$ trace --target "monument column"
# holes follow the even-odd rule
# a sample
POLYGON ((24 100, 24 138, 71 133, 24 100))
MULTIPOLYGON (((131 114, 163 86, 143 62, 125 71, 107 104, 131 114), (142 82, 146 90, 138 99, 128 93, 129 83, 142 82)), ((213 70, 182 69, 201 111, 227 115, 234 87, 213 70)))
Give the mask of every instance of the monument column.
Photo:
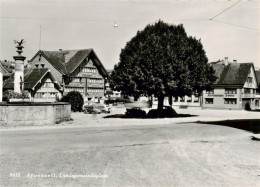
POLYGON ((15 61, 15 65, 14 80, 14 92, 16 92, 21 93, 21 92, 24 88, 24 60, 27 58, 23 56, 20 54, 24 51, 22 50, 24 47, 22 45, 24 41, 23 38, 20 42, 15 41, 18 45, 16 46, 18 55, 13 57, 15 61))

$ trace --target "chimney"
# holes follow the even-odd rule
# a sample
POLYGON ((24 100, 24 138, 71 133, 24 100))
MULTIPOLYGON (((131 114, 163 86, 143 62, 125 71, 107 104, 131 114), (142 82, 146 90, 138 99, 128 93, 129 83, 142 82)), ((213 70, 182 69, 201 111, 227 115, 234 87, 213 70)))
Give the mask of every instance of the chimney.
POLYGON ((233 60, 233 63, 237 63, 237 60, 233 60))
POLYGON ((227 66, 228 64, 228 57, 225 57, 224 60, 224 65, 227 66))

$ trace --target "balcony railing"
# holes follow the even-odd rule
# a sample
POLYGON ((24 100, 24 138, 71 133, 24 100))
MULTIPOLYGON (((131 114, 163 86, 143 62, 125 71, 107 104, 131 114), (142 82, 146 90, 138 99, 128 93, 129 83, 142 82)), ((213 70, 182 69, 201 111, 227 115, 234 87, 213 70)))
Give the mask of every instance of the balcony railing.
POLYGON ((242 98, 254 98, 255 96, 255 94, 251 93, 243 93, 242 96, 242 98))
POLYGON ((103 88, 104 86, 104 84, 102 83, 87 83, 87 87, 96 87, 103 88))
POLYGON ((235 98, 239 96, 236 94, 224 94, 224 97, 229 98, 235 98))

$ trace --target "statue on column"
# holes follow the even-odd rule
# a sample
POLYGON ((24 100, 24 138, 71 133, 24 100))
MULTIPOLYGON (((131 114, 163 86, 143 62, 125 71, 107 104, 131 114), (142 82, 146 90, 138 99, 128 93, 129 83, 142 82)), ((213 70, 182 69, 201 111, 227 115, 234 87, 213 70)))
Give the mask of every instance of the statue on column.
POLYGON ((15 61, 15 65, 14 82, 14 92, 22 93, 24 86, 24 59, 25 61, 26 57, 22 56, 23 50, 24 47, 22 46, 25 42, 23 38, 21 41, 14 40, 14 43, 19 45, 16 46, 18 55, 13 57, 15 61))

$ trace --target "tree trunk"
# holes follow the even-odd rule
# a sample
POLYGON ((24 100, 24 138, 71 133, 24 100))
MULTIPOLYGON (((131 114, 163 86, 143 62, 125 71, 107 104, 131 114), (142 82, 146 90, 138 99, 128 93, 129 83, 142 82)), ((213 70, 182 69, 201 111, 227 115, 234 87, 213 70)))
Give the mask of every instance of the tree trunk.
POLYGON ((169 105, 172 106, 173 100, 172 101, 172 96, 169 96, 169 105))
POLYGON ((149 101, 149 107, 152 108, 153 102, 153 96, 151 94, 149 101))
POLYGON ((134 101, 138 101, 138 96, 134 96, 134 101))
POLYGON ((159 96, 158 99, 158 108, 156 109, 161 110, 163 109, 164 100, 164 96, 159 96))

